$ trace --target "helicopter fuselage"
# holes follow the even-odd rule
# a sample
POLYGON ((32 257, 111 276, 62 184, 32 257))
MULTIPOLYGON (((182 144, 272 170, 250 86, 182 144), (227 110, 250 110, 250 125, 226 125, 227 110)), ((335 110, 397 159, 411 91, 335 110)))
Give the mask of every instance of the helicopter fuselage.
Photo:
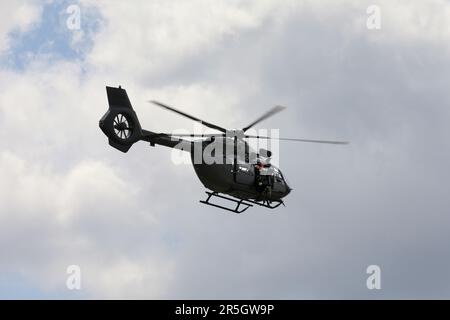
MULTIPOLYGON (((233 153, 226 152, 224 147, 224 151, 222 155, 215 158, 220 160, 212 163, 206 163, 205 159, 196 159, 194 152, 191 152, 191 158, 195 172, 202 183, 205 187, 215 192, 227 194, 238 199, 266 200, 273 201, 280 200, 288 194, 291 190, 286 181, 280 169, 269 163, 267 158, 262 158, 251 150, 246 142, 242 141, 238 141, 237 146, 246 149, 241 153, 235 149, 237 156, 233 153)), ((201 147, 203 151, 212 143, 217 143, 217 141, 213 142, 193 142, 193 145, 202 143, 201 147)), ((223 138, 226 145, 234 142, 232 138, 223 138)))

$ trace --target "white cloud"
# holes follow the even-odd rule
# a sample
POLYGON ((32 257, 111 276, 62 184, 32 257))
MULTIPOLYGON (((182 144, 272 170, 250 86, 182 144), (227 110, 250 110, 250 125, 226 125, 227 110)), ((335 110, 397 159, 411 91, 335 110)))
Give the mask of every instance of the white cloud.
POLYGON ((0 5, 0 53, 8 48, 11 40, 9 34, 13 31, 24 32, 30 29, 34 24, 38 23, 42 9, 42 5, 38 1, 28 0, 15 0, 11 1, 3 2, 0 5))
MULTIPOLYGON (((29 282, 45 290, 58 290, 64 293, 65 268, 71 264, 81 265, 85 286, 85 296, 121 297, 125 294, 135 297, 157 297, 163 293, 170 278, 170 261, 153 249, 147 251, 146 255, 137 260, 131 256, 126 258, 127 254, 123 250, 138 245, 126 235, 132 230, 140 233, 144 228, 151 233, 158 220, 150 213, 141 211, 136 192, 122 178, 117 175, 116 170, 100 162, 91 160, 79 163, 65 174, 59 174, 39 163, 25 160, 7 151, 3 151, 0 156, 0 174, 2 178, 0 182, 0 210, 2 254, 2 272, 20 272, 29 282), (141 281, 145 281, 153 285, 145 289, 141 281), (10 241, 18 241, 23 242, 14 244, 10 241)), ((156 235, 154 241, 160 241, 156 235)))
POLYGON ((130 6, 124 3, 112 3, 108 1, 100 3, 87 1, 86 4, 97 4, 106 22, 103 29, 95 38, 95 45, 88 59, 94 65, 100 70, 114 70, 121 73, 131 74, 136 78, 142 78, 149 74, 161 75, 179 67, 181 62, 191 57, 209 52, 229 41, 232 41, 234 35, 256 28, 262 24, 267 17, 279 11, 278 3, 271 1, 258 1, 248 2, 244 5, 238 1, 199 1, 139 1, 130 6))
POLYGON ((412 3, 410 1, 392 2, 386 1, 381 3, 382 15, 386 35, 385 38, 388 42, 392 36, 397 36, 408 42, 419 41, 432 44, 438 44, 446 49, 450 40, 450 2, 443 0, 433 0, 431 1, 420 1, 412 3), (389 35, 391 33, 394 35, 389 35))

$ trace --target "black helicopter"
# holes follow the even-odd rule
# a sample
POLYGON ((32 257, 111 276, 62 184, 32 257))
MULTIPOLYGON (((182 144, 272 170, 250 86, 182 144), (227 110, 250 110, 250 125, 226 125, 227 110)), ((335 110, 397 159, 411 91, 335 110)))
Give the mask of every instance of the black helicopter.
MULTIPOLYGON (((133 144, 139 141, 147 141, 151 146, 160 145, 190 152, 195 172, 205 187, 212 191, 206 191, 207 197, 201 203, 237 213, 241 213, 255 205, 273 209, 283 204, 283 198, 290 193, 291 189, 280 169, 270 163, 272 152, 261 148, 258 153, 251 148, 246 140, 253 138, 258 139, 274 139, 268 136, 250 135, 244 134, 247 130, 276 113, 284 109, 284 107, 276 106, 242 129, 238 130, 229 130, 187 114, 169 106, 155 101, 150 101, 154 104, 221 132, 216 134, 180 134, 158 133, 142 129, 137 116, 124 89, 106 86, 109 108, 99 122, 100 128, 108 138, 111 146, 123 152, 127 152, 133 144), (214 198, 220 198, 231 202, 236 205, 230 208, 210 201, 214 198), (203 158, 203 154, 207 149, 211 150, 213 161, 203 158), (202 138, 193 141, 184 139, 181 137, 202 138)), ((301 139, 277 138, 279 140, 337 144, 345 144, 348 142, 301 139)))

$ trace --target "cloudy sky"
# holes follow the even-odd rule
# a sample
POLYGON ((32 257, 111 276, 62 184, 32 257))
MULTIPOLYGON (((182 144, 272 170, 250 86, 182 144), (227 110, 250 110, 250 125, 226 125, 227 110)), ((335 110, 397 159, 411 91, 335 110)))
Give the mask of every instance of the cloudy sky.
POLYGON ((286 1, 265 0, 245 1, 132 1, 37 1, 16 0, 0 3, 0 284, 0 298, 285 298, 289 299, 334 298, 450 298, 450 185, 450 128, 450 2, 443 0, 417 1, 398 0, 286 1), (279 149, 280 165, 294 190, 286 199, 287 206, 274 212, 254 207, 244 215, 233 215, 198 203, 205 191, 190 165, 174 165, 170 149, 138 143, 125 155, 110 147, 97 122, 107 109, 105 84, 126 88, 143 127, 153 131, 192 130, 193 123, 145 103, 150 99, 161 100, 226 128, 243 127, 276 103, 289 108, 261 124, 259 128, 279 128, 281 136, 351 140, 348 146, 281 143, 279 149), (67 266, 79 265, 82 277, 82 290, 67 290, 67 266), (381 290, 367 290, 367 266, 378 265, 381 269, 381 290), (368 6, 377 4, 381 14, 381 29, 367 29, 368 6), (80 28, 74 28, 69 9, 72 4, 80 9, 80 28))

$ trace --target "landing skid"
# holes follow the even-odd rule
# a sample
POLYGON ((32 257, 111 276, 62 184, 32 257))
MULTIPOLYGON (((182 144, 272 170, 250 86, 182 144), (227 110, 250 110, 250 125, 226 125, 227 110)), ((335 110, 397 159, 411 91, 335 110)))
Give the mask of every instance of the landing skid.
POLYGON ((267 200, 263 200, 262 202, 263 203, 252 200, 246 200, 246 201, 259 206, 265 207, 270 209, 274 209, 278 207, 282 204, 285 206, 284 202, 281 200, 275 200, 271 201, 267 200))
POLYGON ((263 200, 262 202, 258 202, 253 200, 246 199, 246 200, 242 199, 238 200, 238 199, 221 195, 217 192, 212 192, 204 191, 208 196, 206 200, 200 200, 200 204, 201 203, 239 214, 242 213, 254 205, 265 207, 270 209, 274 209, 281 205, 281 204, 285 205, 282 200, 268 201, 270 200, 263 200), (226 207, 221 205, 210 202, 213 197, 224 199, 232 202, 237 205, 233 208, 226 207))

